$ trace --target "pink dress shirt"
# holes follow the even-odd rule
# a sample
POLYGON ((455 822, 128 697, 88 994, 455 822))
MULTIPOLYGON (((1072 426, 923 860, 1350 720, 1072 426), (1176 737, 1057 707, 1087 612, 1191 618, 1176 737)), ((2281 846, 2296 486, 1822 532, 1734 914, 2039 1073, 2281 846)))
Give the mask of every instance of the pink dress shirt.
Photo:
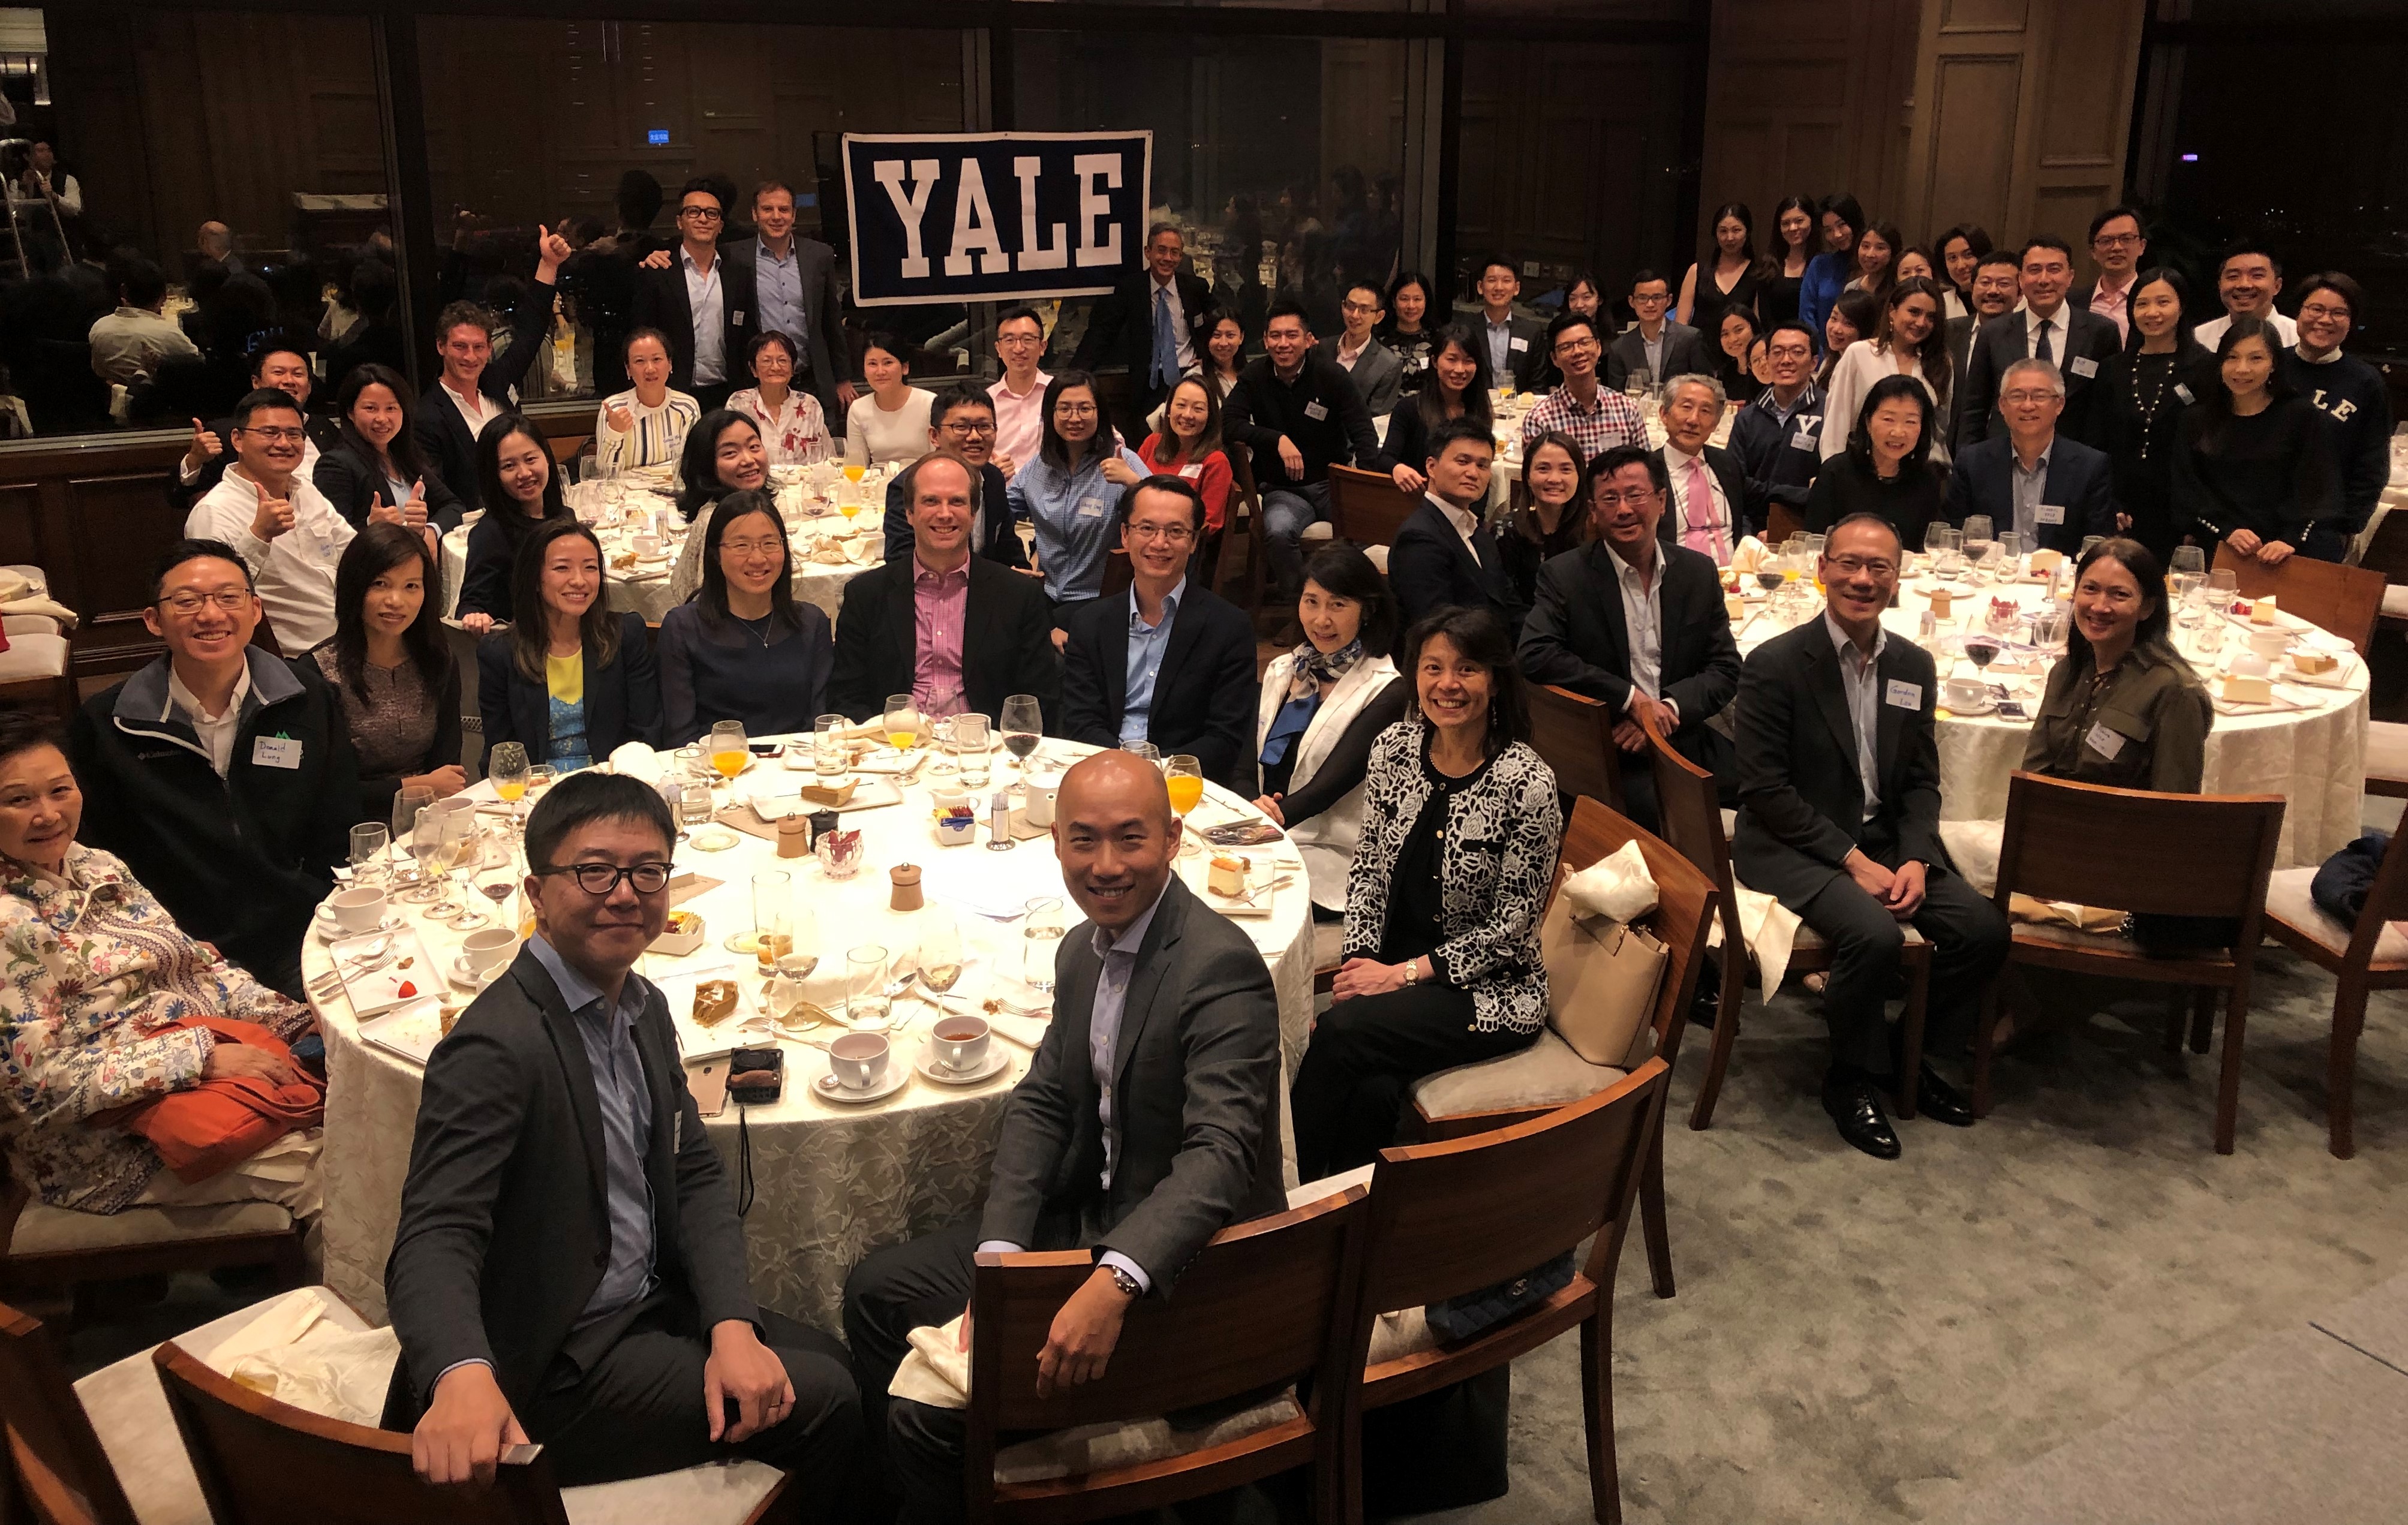
POLYGON ((969 570, 968 562, 943 574, 929 569, 913 555, 915 665, 912 693, 915 708, 930 719, 949 717, 967 708, 962 670, 969 570))

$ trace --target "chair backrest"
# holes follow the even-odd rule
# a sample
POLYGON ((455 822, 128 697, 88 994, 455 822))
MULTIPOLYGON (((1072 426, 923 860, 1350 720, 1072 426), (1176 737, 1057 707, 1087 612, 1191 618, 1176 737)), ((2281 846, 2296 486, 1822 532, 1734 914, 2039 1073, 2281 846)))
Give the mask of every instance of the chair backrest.
POLYGON ((2043 900, 2161 915, 2237 918, 2243 921, 2243 948, 2252 948, 2277 848, 2286 802, 2282 795, 2196 795, 2161 793, 2070 782, 2018 770, 2011 777, 1996 893, 2000 907, 2017 891, 2043 900))
POLYGON ((36 1318, 0 1304, 0 1423, 5 1423, 7 1467, 44 1525, 135 1525, 135 1516, 86 1413, 69 1381, 53 1345, 36 1318))
POLYGON ((210 1511, 217 1520, 249 1525, 313 1525, 337 1517, 353 1525, 567 1525, 557 1484, 537 1447, 525 1460, 504 1462, 491 1489, 438 1489, 415 1475, 408 1433, 388 1432, 318 1416, 242 1388, 170 1342, 160 1345, 152 1355, 171 1411, 210 1511))
POLYGON ((1510 1127, 1442 1142, 1383 1149, 1369 1188, 1370 1231, 1357 1318, 1367 1320, 1380 1311, 1416 1306, 1497 1284, 1530 1269, 1598 1233, 1588 1264, 1600 1270, 1619 1246, 1619 1227, 1637 1184, 1637 1167, 1656 1125, 1670 1067, 1656 1057, 1606 1090, 1510 1127))
POLYGON ((2382 572, 2294 556, 2271 568, 2253 558, 2239 557, 2227 546, 2218 546, 2214 568, 2234 572, 2239 594, 2249 599, 2274 595, 2280 608, 2352 643, 2361 656, 2367 654, 2386 583, 2382 572))
POLYGON ((1100 597, 1111 597, 1127 589, 1133 581, 1133 560, 1125 549, 1114 547, 1108 551, 1102 572, 1100 597))
POLYGON ((1718 907, 1727 941, 1734 948, 1745 947, 1740 925, 1727 834, 1724 829, 1718 790, 1713 776, 1679 752, 1664 735, 1650 727, 1651 758, 1661 834, 1669 843, 1713 881, 1719 894, 1718 907))
POLYGON ((2386 851, 2355 925, 2344 962, 2347 969, 2363 971, 2372 961, 2375 948, 2390 922, 2408 919, 2408 851, 2386 851))
POLYGON ((1612 737, 1615 715, 1606 705, 1557 686, 1532 684, 1528 690, 1532 746, 1554 771, 1559 790, 1577 795, 1585 795, 1619 811, 1624 805, 1618 748, 1612 737))
POLYGON ((2386 513, 2369 541, 2358 564, 2364 569, 2380 573, 2388 583, 2408 583, 2408 514, 2386 513))
POLYGON ((1559 859, 1558 879, 1593 863, 1636 841, 1657 888, 1658 905, 1647 927, 1667 948, 1667 968, 1649 1023, 1656 1035, 1656 1054, 1672 1062, 1707 953, 1707 934, 1721 896, 1713 879, 1669 844, 1596 801, 1584 796, 1576 799, 1559 859))
POLYGON ((1778 546, 1796 534, 1806 531, 1805 522, 1797 509, 1785 504, 1774 500, 1769 506, 1763 539, 1768 546, 1778 546))
POLYGON ((1065 1301, 1094 1274, 1093 1257, 1085 1251, 978 1257, 972 1291, 972 1475, 997 1431, 1041 1430, 1159 1415, 1269 1388, 1318 1372, 1326 1378, 1338 1375, 1365 1244, 1364 1188, 1359 1185, 1329 1198, 1223 1230, 1180 1275, 1175 1297, 1144 1299, 1130 1307, 1106 1374, 1040 1399, 1033 1389, 1038 1356, 1065 1301))
POLYGON ((1328 470, 1332 520, 1337 537, 1366 546, 1392 544, 1395 534, 1422 501, 1403 492, 1387 475, 1333 463, 1328 470))

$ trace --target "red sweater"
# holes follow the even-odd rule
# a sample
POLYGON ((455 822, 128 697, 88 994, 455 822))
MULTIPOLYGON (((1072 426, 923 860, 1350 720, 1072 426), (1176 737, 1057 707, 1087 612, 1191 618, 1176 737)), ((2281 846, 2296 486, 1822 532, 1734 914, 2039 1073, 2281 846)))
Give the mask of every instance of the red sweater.
POLYGON ((1171 443, 1159 434, 1150 435, 1137 452, 1151 473, 1184 477, 1196 485, 1205 506, 1207 534, 1216 532, 1223 528, 1233 483, 1233 473, 1226 453, 1217 449, 1206 455, 1200 463, 1189 462, 1174 468, 1160 464, 1160 454, 1171 449, 1171 443))

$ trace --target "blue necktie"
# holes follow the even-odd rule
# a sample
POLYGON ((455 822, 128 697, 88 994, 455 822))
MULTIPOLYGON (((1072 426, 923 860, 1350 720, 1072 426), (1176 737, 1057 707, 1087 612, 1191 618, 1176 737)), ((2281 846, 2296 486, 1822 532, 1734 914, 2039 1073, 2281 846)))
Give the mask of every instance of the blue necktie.
POLYGON ((1168 387, 1178 378, 1177 347, 1173 332, 1169 304, 1169 291, 1157 287, 1154 307, 1151 380, 1154 387, 1168 387))

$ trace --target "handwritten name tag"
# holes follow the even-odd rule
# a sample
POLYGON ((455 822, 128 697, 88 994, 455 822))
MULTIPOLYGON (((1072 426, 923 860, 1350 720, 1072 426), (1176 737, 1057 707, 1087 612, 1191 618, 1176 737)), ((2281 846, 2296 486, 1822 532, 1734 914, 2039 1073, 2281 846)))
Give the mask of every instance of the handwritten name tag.
POLYGON ((1901 680, 1892 679, 1885 684, 1885 704, 1909 710, 1919 710, 1922 704, 1922 689, 1920 685, 1901 680))
POLYGON ((2103 758, 2111 762, 2116 758, 2128 738, 2100 722, 2093 724, 2086 737, 2086 745, 2103 758))
POLYGON ((302 742, 295 738, 262 736, 255 738, 251 761, 253 765, 297 771, 302 762, 302 742))
POLYGON ((1304 414, 1308 419, 1317 421, 1325 420, 1328 417, 1328 407, 1318 400, 1306 404, 1303 409, 1304 414))
POLYGON ((1526 337, 1516 337, 1509 338, 1509 351, 1520 352, 1527 350, 1528 343, 1526 337))
POLYGON ((2088 356, 2076 356, 2071 359, 2070 366, 2072 375, 2079 378, 2089 378, 2096 376, 2098 369, 2098 363, 2096 359, 2088 356))

